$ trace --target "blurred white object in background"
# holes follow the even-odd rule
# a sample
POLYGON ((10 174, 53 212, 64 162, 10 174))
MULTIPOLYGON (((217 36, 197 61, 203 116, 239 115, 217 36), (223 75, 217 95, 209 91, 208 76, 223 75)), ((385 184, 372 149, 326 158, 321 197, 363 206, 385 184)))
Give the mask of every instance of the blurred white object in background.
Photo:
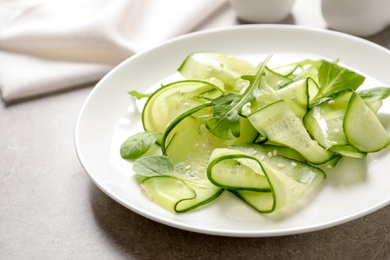
POLYGON ((280 21, 284 19, 289 15, 294 4, 296 0, 230 0, 230 2, 237 15, 238 18, 242 20, 247 22, 260 23, 272 23, 280 21))
POLYGON ((323 16, 328 25, 328 28, 359 36, 365 37, 373 35, 385 29, 390 23, 390 0, 322 0, 321 7, 323 16))

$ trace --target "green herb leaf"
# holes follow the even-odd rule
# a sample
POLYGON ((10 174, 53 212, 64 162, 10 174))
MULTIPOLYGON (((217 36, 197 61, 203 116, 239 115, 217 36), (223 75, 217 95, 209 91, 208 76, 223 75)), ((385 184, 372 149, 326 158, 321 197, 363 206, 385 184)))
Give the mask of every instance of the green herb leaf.
POLYGON ((206 121, 206 126, 210 132, 212 132, 214 135, 223 139, 229 139, 229 132, 231 132, 237 139, 240 135, 240 130, 241 126, 239 121, 242 107, 253 99, 253 91, 257 88, 261 81, 260 80, 264 73, 266 63, 270 59, 271 55, 261 64, 255 76, 243 76, 242 78, 251 82, 248 87, 242 95, 230 93, 217 98, 211 102, 215 105, 214 110, 214 114, 212 119, 206 121))
POLYGON ((132 96, 138 99, 139 100, 143 98, 147 98, 151 95, 149 94, 147 94, 141 93, 137 91, 133 91, 135 90, 127 92, 132 96))
POLYGON ((366 77, 363 76, 329 61, 323 60, 319 68, 318 73, 319 87, 319 91, 312 101, 311 104, 318 102, 319 100, 339 91, 343 91, 349 89, 356 90, 364 81, 366 77))
POLYGON ((214 105, 215 104, 213 116, 214 117, 206 121, 206 126, 210 132, 219 137, 223 139, 229 139, 229 128, 234 136, 239 138, 240 134, 240 124, 239 122, 240 116, 237 112, 240 107, 240 95, 229 93, 231 94, 224 95, 212 101, 214 105))
POLYGON ((120 149, 120 153, 121 157, 128 160, 132 160, 136 159, 140 157, 152 148, 158 138, 161 134, 156 132, 142 132, 131 136, 123 142, 120 149))
POLYGON ((138 174, 141 175, 151 177, 149 176, 171 175, 174 173, 174 169, 175 169, 174 165, 172 161, 169 157, 161 155, 158 155, 154 156, 150 156, 141 158, 137 160, 133 163, 133 171, 138 174))

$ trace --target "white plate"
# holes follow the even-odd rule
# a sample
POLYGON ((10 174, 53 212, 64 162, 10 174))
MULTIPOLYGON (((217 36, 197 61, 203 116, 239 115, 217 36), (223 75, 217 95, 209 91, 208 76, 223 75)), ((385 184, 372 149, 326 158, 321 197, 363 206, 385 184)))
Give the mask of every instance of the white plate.
MULTIPOLYGON (((225 236, 256 237, 276 236, 303 233, 322 229, 341 224, 368 214, 389 204, 390 198, 390 175, 388 171, 390 167, 390 156, 389 149, 369 156, 366 160, 355 161, 338 165, 337 170, 329 171, 327 179, 313 199, 293 214, 283 218, 268 217, 256 214, 227 192, 211 205, 194 212, 178 215, 166 211, 145 197, 138 184, 134 181, 130 163, 123 161, 119 155, 119 148, 123 140, 132 133, 141 131, 140 114, 133 99, 126 92, 131 90, 145 91, 158 82, 173 74, 186 56, 192 52, 208 50, 231 53, 252 59, 258 62, 270 53, 275 54, 270 63, 287 62, 298 59, 321 57, 331 60, 340 59, 342 64, 364 74, 368 77, 366 86, 390 85, 390 75, 388 69, 390 65, 390 51, 373 43, 349 35, 325 30, 294 26, 278 25, 245 25, 190 34, 174 39, 145 52, 135 55, 122 63, 105 76, 92 91, 82 107, 77 123, 75 135, 76 149, 82 165, 97 186, 113 199, 133 211, 155 221, 177 228, 201 233, 225 236)), ((389 130, 390 100, 387 100, 381 110, 381 118, 389 130)))

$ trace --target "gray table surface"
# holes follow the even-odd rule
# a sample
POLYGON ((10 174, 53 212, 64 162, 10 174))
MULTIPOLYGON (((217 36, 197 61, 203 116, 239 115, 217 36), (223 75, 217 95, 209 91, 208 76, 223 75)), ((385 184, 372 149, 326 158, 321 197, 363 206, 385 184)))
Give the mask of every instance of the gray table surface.
MULTIPOLYGON (((310 233, 280 237, 260 238, 237 238, 212 236, 184 231, 157 223, 132 212, 111 199, 94 185, 79 163, 74 146, 74 130, 77 116, 83 103, 93 86, 88 86, 8 105, 0 103, 0 259, 187 259, 207 258, 218 259, 252 259, 256 258, 283 259, 390 259, 390 206, 386 207, 359 219, 334 227, 310 233)), ((390 49, 390 27, 384 31, 368 39, 390 49)), ((224 23, 209 20, 202 29, 224 23)), ((231 13, 226 12, 224 19, 233 19, 231 13)), ((291 17, 283 23, 295 23, 291 17)))

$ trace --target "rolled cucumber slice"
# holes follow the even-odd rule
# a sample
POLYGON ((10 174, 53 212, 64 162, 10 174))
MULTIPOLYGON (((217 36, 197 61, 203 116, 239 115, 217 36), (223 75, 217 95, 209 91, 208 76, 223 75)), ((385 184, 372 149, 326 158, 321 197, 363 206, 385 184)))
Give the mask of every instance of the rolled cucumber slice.
POLYGON ((209 203, 218 197, 225 190, 212 184, 207 178, 206 171, 208 160, 212 150, 223 145, 223 141, 207 132, 206 134, 207 129, 202 130, 203 117, 207 117, 212 114, 212 105, 208 103, 191 109, 182 114, 178 117, 169 125, 164 133, 161 143, 162 153, 174 163, 174 171, 167 173, 162 176, 155 176, 149 177, 141 182, 142 187, 152 200, 168 210, 177 213, 184 213, 196 209, 209 203))
POLYGON ((164 175, 160 176, 156 176, 145 178, 141 183, 142 188, 149 198, 164 208, 174 213, 184 213, 198 208, 207 204, 217 198, 224 190, 218 187, 214 187, 198 185, 196 182, 190 182, 174 176, 168 175, 164 175))
POLYGON ((164 133, 161 144, 162 152, 169 157, 175 162, 180 162, 188 160, 188 164, 201 161, 207 162, 210 155, 213 149, 233 145, 241 145, 254 142, 258 136, 258 132, 249 121, 247 118, 241 117, 240 119, 240 130, 243 134, 236 138, 231 133, 228 139, 222 139, 214 135, 206 128, 205 123, 206 120, 213 117, 213 104, 209 103, 194 108, 179 116, 169 125, 164 133))
POLYGON ((197 80, 185 80, 174 82, 161 87, 150 96, 146 103, 142 113, 142 121, 145 131, 152 131, 163 132, 169 123, 173 121, 176 117, 192 108, 208 102, 212 99, 221 95, 222 91, 217 86, 205 81, 197 80))
POLYGON ((255 73, 255 66, 246 60, 241 59, 236 56, 224 53, 214 52, 196 52, 187 56, 178 69, 179 72, 185 77, 189 79, 197 79, 208 80, 214 78, 216 78, 224 83, 225 91, 230 92, 239 92, 242 88, 246 86, 246 81, 240 78, 243 75, 251 75, 255 73))
POLYGON ((293 81, 293 80, 287 77, 282 75, 267 67, 265 67, 265 74, 264 76, 266 81, 269 86, 276 90, 284 87, 293 81))
POLYGON ((390 137, 386 130, 378 118, 374 111, 373 111, 366 105, 364 101, 357 93, 353 93, 350 99, 344 121, 344 132, 349 143, 359 151, 368 153, 371 152, 376 152, 383 149, 389 145, 390 141, 390 137))
POLYGON ((290 108, 298 118, 302 119, 307 112, 309 103, 308 79, 300 79, 302 80, 295 81, 282 88, 277 90, 278 95, 287 103, 290 108))
POLYGON ((258 212, 262 214, 268 214, 273 212, 277 209, 276 204, 277 206, 276 202, 275 193, 270 191, 271 192, 257 192, 249 190, 229 190, 249 206, 258 212))
POLYGON ((336 97, 311 108, 306 115, 303 121, 306 128, 312 137, 319 142, 319 144, 328 149, 336 145, 348 145, 343 129, 343 123, 347 108, 349 100, 352 94, 351 90, 342 93, 336 97))
POLYGON ((304 118, 304 125, 310 134, 319 144, 333 152, 344 156, 358 158, 362 158, 366 157, 366 153, 358 150, 351 146, 347 140, 344 131, 343 125, 345 116, 351 95, 352 95, 352 91, 344 91, 334 98, 330 99, 329 100, 311 108, 304 118))
POLYGON ((306 162, 305 158, 299 153, 295 150, 291 148, 286 146, 282 146, 270 143, 269 144, 268 142, 261 145, 261 150, 270 154, 275 155, 280 155, 284 157, 303 162, 306 162))
POLYGON ((249 115, 248 118, 254 127, 259 131, 261 135, 265 136, 268 140, 282 144, 291 148, 299 152, 308 162, 315 164, 322 164, 331 159, 334 155, 332 152, 328 151, 318 144, 318 142, 312 139, 299 118, 293 113, 284 100, 279 100, 249 115))
POLYGON ((204 125, 204 120, 211 117, 213 113, 213 104, 205 104, 194 108, 182 114, 173 121, 167 128, 163 136, 161 145, 162 153, 172 159, 176 163, 188 161, 188 166, 196 162, 190 158, 193 156, 197 157, 195 161, 207 163, 209 155, 213 149, 224 146, 223 140, 211 134, 204 125))
POLYGON ((151 200, 158 204, 164 208, 172 212, 176 212, 177 205, 183 201, 190 200, 194 200, 197 196, 196 192, 192 189, 182 180, 178 178, 171 176, 165 176, 157 176, 145 178, 141 183, 141 187, 151 200))
POLYGON ((255 160, 253 160, 253 155, 246 154, 233 149, 223 150, 219 149, 214 151, 210 159, 207 172, 209 180, 215 185, 232 190, 246 190, 262 192, 271 192, 271 187, 268 178, 265 174, 261 164, 260 164, 255 160))
POLYGON ((262 151, 261 146, 243 147, 240 146, 232 148, 222 148, 214 150, 210 158, 210 162, 207 170, 208 178, 216 185, 231 191, 250 206, 261 213, 270 213, 287 205, 291 205, 309 195, 326 177, 325 173, 319 168, 297 161, 293 160, 277 155, 270 155, 268 152, 262 151), (238 181, 238 176, 249 178, 245 181, 238 181))

